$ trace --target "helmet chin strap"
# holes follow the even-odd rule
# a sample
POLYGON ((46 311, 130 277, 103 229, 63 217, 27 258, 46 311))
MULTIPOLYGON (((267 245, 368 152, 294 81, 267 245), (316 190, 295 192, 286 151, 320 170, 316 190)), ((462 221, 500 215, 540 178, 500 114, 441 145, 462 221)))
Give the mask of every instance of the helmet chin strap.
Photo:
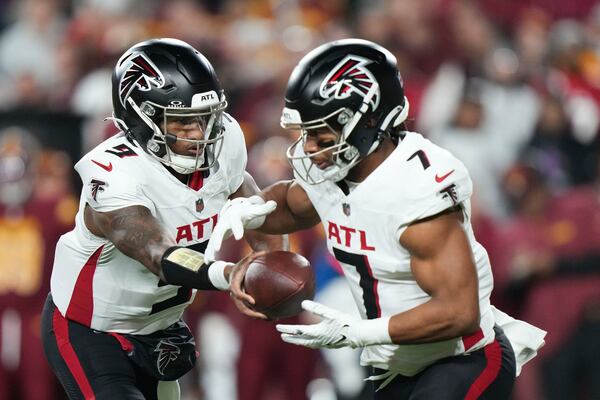
POLYGON ((372 99, 379 90, 379 86, 377 82, 374 82, 369 91, 364 97, 360 107, 354 114, 351 119, 342 129, 342 136, 344 141, 348 138, 362 117, 368 110, 372 99))
POLYGON ((325 179, 337 182, 345 178, 349 170, 355 166, 360 160, 360 155, 357 149, 353 146, 346 142, 346 140, 350 135, 362 117, 368 110, 371 105, 371 101, 380 88, 376 81, 364 97, 360 107, 353 115, 351 119, 342 128, 342 140, 347 143, 348 147, 345 152, 356 153, 346 157, 345 153, 343 158, 351 158, 347 163, 341 160, 338 154, 337 159, 341 162, 335 162, 335 164, 324 171, 323 175, 325 179))
POLYGON ((127 97, 127 101, 134 110, 138 115, 144 122, 149 127, 155 132, 160 130, 157 125, 153 122, 151 118, 149 117, 144 113, 143 113, 139 107, 131 97, 127 97))
POLYGON ((347 163, 346 161, 338 162, 323 171, 323 177, 327 180, 337 182, 345 178, 350 170, 361 160, 359 151, 352 145, 348 145, 348 148, 344 152, 344 158, 348 159, 347 163))
POLYGON ((177 154, 171 151, 170 156, 172 162, 168 164, 172 169, 181 174, 189 174, 195 172, 197 163, 201 166, 204 162, 204 153, 199 157, 197 162, 196 158, 192 159, 188 157, 177 154), (185 166, 187 164, 190 166, 185 166))
POLYGON ((351 162, 344 166, 334 165, 328 168, 323 171, 322 175, 324 179, 330 181, 337 182, 345 178, 350 170, 356 163, 351 162))
POLYGON ((395 127, 406 120, 409 110, 409 104, 408 99, 404 96, 404 106, 400 105, 393 108, 387 115, 384 119, 379 129, 381 132, 385 132, 390 124, 393 118, 394 120, 391 126, 395 127))
POLYGON ((392 127, 395 127, 399 125, 407 119, 409 110, 410 108, 410 104, 407 98, 405 96, 404 98, 404 105, 401 110, 397 117, 392 124, 392 127))
POLYGON ((379 129, 379 136, 377 140, 376 139, 367 153, 369 156, 379 145, 384 136, 384 132, 387 130, 388 126, 393 119, 392 127, 396 127, 406 120, 409 110, 409 104, 408 99, 404 96, 404 106, 399 105, 393 108, 387 115, 381 125, 379 129))
POLYGON ((114 111, 111 116, 107 117, 104 118, 103 121, 112 121, 113 124, 116 128, 125 132, 129 129, 127 125, 123 120, 116 117, 115 118, 114 111))
MULTIPOLYGON (((375 140, 367 152, 365 157, 373 153, 377 148, 383 138, 383 134, 387 129, 393 119, 392 127, 397 126, 406 120, 409 110, 409 104, 408 99, 404 96, 404 106, 399 105, 393 108, 385 117, 379 129, 380 136, 375 140)), ((342 161, 345 165, 341 165, 337 164, 329 168, 331 171, 325 171, 324 176, 326 179, 338 181, 346 177, 350 169, 360 162, 358 151, 354 146, 350 145, 346 152, 353 150, 356 151, 356 155, 344 158, 351 158, 347 163, 342 161)), ((350 130, 342 134, 347 137, 362 116, 368 109, 371 99, 377 89, 373 86, 365 98, 359 110, 354 115, 348 126, 350 130)), ((346 125, 343 130, 346 131, 346 125)))

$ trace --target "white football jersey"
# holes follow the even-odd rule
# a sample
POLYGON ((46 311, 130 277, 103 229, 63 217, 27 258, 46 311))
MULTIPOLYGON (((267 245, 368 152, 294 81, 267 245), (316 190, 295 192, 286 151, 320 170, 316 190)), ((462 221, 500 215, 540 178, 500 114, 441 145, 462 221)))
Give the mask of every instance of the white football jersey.
POLYGON ((417 133, 409 132, 385 161, 347 195, 335 184, 329 181, 311 186, 298 177, 295 178, 303 187, 321 218, 329 250, 341 264, 355 300, 364 320, 402 313, 428 301, 431 297, 419 287, 411 270, 409 252, 399 244, 399 237, 410 223, 436 214, 455 205, 462 206, 465 218, 464 227, 470 242, 478 273, 481 319, 479 331, 473 335, 429 344, 367 346, 362 352, 361 363, 411 377, 439 359, 481 348, 494 340, 494 318, 491 311, 489 298, 493 285, 492 273, 487 252, 475 239, 470 222, 470 198, 472 191, 471 179, 464 165, 447 151, 437 146, 417 133))
POLYGON ((242 183, 247 157, 243 134, 237 122, 225 113, 223 119, 225 128, 224 141, 218 161, 207 176, 201 171, 192 174, 187 185, 183 184, 158 161, 129 140, 121 133, 107 140, 85 155, 75 166, 82 179, 83 187, 74 230, 62 236, 57 245, 51 281, 51 291, 54 302, 63 316, 97 330, 123 333, 148 334, 169 326, 180 318, 184 309, 194 298, 195 290, 166 284, 139 262, 123 254, 108 240, 94 235, 86 228, 83 211, 86 203, 98 212, 107 212, 134 205, 143 205, 164 225, 180 245, 203 251, 217 220, 219 212, 229 196, 239 188, 242 183))

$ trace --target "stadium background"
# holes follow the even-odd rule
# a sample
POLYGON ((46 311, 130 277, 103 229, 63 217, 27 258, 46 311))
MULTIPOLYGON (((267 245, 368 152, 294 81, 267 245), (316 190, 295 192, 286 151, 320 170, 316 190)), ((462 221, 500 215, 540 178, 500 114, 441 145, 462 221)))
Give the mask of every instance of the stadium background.
MULTIPOLYGON (((600 4, 590 0, 329 0, 174 1, 100 0, 0 0, 0 399, 64 399, 43 359, 39 339, 39 311, 46 295, 55 239, 72 225, 80 183, 71 168, 81 155, 116 131, 104 118, 111 113, 110 72, 118 56, 132 44, 150 37, 172 37, 189 41, 213 62, 230 103, 229 111, 243 126, 249 151, 249 169, 261 186, 292 175, 283 154, 292 139, 278 125, 285 83, 293 66, 306 51, 326 41, 349 37, 367 38, 386 46, 396 55, 411 105, 410 126, 455 153, 469 167, 475 184, 473 223, 478 237, 490 252, 496 283, 493 301, 499 307, 548 331, 547 344, 518 380, 513 399, 600 399, 600 193, 598 132, 600 124, 600 4), (29 187, 34 189, 20 206, 8 205, 29 187)), ((357 365, 356 352, 322 353, 281 344, 272 323, 243 319, 223 294, 198 295, 186 318, 196 332, 201 358, 197 369, 181 381, 183 399, 361 399, 363 371, 357 365)), ((293 247, 311 260, 317 272, 320 300, 341 308, 348 305, 335 262, 324 251, 320 228, 292 236, 293 247)), ((229 242, 221 256, 234 260, 244 250, 229 242)))

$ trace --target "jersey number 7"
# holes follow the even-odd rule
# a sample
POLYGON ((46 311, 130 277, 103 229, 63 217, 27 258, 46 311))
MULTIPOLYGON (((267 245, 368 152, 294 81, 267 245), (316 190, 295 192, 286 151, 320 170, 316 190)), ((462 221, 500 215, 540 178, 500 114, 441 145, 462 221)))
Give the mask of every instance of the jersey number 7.
POLYGON ((359 284, 363 291, 363 301, 368 319, 374 319, 381 316, 381 312, 377 290, 378 280, 374 278, 370 264, 367 256, 365 255, 349 253, 340 249, 334 247, 333 250, 335 258, 341 263, 354 267, 360 276, 359 284))

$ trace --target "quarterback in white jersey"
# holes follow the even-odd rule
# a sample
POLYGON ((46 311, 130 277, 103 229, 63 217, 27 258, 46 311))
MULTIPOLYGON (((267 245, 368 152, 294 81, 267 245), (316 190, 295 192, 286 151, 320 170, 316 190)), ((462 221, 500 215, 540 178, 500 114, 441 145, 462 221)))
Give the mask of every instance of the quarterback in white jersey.
MULTIPOLYGON (((301 60, 289 79, 281 122, 285 129, 300 130, 301 135, 287 152, 296 174, 293 181, 275 183, 261 192, 261 199, 277 202, 277 208, 260 223, 260 232, 285 233, 322 223, 330 251, 340 263, 362 318, 358 319, 311 301, 303 301, 303 308, 321 318, 321 322, 311 325, 277 325, 284 341, 310 347, 363 347, 361 363, 373 369, 372 380, 378 381, 375 399, 507 399, 521 367, 543 344, 544 332, 524 322, 515 320, 495 309, 489 302, 494 280, 487 252, 475 239, 471 226, 470 197, 472 193, 472 182, 464 165, 449 153, 418 134, 404 129, 409 108, 394 56, 381 46, 363 40, 347 39, 326 44, 312 51, 301 60)), ((224 236, 258 224, 229 209, 222 212, 206 252, 209 259, 224 236)), ((236 297, 250 299, 239 286, 230 288, 236 297)), ((239 210, 252 211, 253 204, 239 201, 239 210)), ((261 317, 255 310, 247 309, 246 314, 261 317)), ((243 274, 243 268, 233 273, 243 274)))
MULTIPOLYGON (((43 311, 42 334, 47 358, 70 398, 176 399, 180 396, 176 380, 193 367, 197 356, 194 338, 182 318, 185 307, 193 301, 196 290, 227 290, 234 264, 221 261, 206 263, 203 254, 221 209, 237 196, 251 196, 259 191, 251 176, 245 172, 246 154, 244 136, 237 122, 225 112, 227 103, 215 73, 207 59, 187 43, 172 39, 152 39, 133 46, 118 61, 112 80, 114 119, 122 132, 103 142, 83 157, 75 166, 84 184, 74 230, 62 236, 57 245, 51 280, 51 291, 43 311)), ((255 250, 282 249, 284 244, 282 236, 268 236, 257 232, 248 242, 255 250)), ((254 258, 254 254, 237 263, 241 268, 254 258)), ((266 204, 263 213, 275 207, 266 204)))
POLYGON ((246 152, 243 135, 239 126, 229 115, 223 114, 223 148, 218 157, 219 168, 205 179, 203 170, 190 174, 186 184, 182 183, 160 163, 122 133, 107 140, 84 156, 75 166, 84 184, 74 230, 63 236, 58 242, 51 282, 51 291, 55 305, 65 317, 96 330, 135 334, 148 334, 167 327, 180 319, 184 309, 193 300, 196 290, 172 285, 164 285, 160 278, 138 261, 121 252, 108 238, 94 235, 85 224, 86 205, 98 212, 109 212, 131 206, 144 206, 160 222, 178 244, 202 252, 217 221, 218 213, 230 196, 241 186, 244 179, 246 152))

